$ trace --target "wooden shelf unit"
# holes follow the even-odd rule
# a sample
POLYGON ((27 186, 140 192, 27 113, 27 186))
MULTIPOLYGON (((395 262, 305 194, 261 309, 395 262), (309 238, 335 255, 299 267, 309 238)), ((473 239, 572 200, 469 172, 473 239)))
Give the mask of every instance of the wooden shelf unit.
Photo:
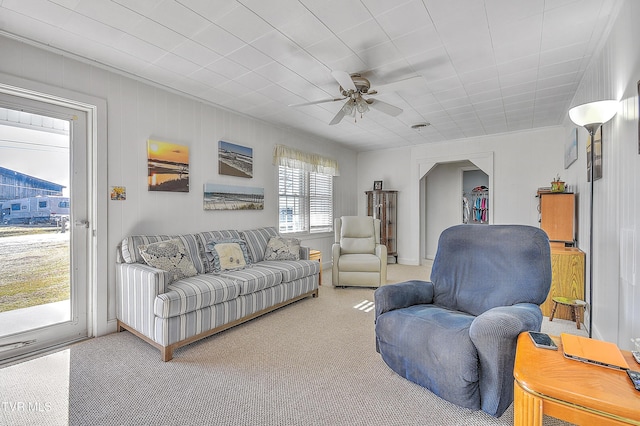
MULTIPOLYGON (((585 260, 585 253, 579 249, 574 247, 551 247, 552 284, 547 299, 540 307, 544 316, 550 317, 553 306, 552 298, 558 296, 566 297, 580 300, 584 300, 585 260)), ((555 314, 554 318, 558 318, 570 320, 572 319, 571 309, 567 306, 559 305, 555 314)))
POLYGON ((398 191, 388 190, 375 190, 373 191, 365 191, 367 198, 367 215, 381 220, 381 244, 386 245, 388 257, 392 257, 391 262, 397 261, 397 213, 396 209, 397 203, 397 195, 398 191))
POLYGON ((547 234, 551 242, 560 244, 551 244, 564 246, 566 244, 574 245, 575 241, 575 193, 570 193, 538 192, 540 217, 540 226, 547 234))

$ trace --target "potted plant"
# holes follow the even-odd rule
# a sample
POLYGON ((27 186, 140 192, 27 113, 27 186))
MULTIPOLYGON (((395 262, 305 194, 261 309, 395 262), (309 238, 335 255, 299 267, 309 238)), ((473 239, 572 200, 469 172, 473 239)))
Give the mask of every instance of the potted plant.
POLYGON ((551 192, 564 192, 565 190, 565 182, 561 180, 559 173, 553 180, 551 183, 551 192))

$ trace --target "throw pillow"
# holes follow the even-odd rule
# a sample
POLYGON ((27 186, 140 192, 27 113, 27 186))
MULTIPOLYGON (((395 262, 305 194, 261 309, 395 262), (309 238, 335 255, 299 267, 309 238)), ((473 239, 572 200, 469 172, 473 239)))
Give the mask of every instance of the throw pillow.
POLYGON ((212 272, 217 273, 224 271, 230 271, 243 269, 251 265, 245 241, 238 239, 225 239, 209 242, 206 247, 206 255, 211 264, 211 268, 212 272))
POLYGON ((273 237, 269 240, 264 256, 264 260, 300 260, 300 240, 293 238, 273 237))
POLYGON ((139 251, 141 256, 148 265, 169 272, 169 283, 181 279, 197 275, 197 271, 182 242, 178 239, 172 239, 170 240, 157 242, 145 245, 139 245, 139 251))

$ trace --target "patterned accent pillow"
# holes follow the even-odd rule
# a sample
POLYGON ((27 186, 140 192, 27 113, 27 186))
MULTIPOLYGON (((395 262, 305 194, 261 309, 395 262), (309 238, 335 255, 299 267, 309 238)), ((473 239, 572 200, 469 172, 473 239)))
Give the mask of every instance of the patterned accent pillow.
POLYGON ((224 240, 210 241, 206 247, 206 255, 212 267, 212 272, 217 273, 224 271, 241 270, 251 265, 251 261, 247 249, 245 241, 238 239, 222 239, 224 240))
POLYGON ((264 260, 300 260, 300 240, 295 238, 273 237, 269 240, 264 256, 264 260))
POLYGON ((247 247, 253 263, 257 263, 263 260, 266 247, 270 238, 279 236, 278 231, 273 227, 266 227, 257 229, 241 231, 241 235, 243 239, 247 243, 247 247))
POLYGON ((139 245, 138 248, 141 256, 148 265, 169 272, 169 283, 181 279, 197 275, 197 271, 188 253, 180 239, 172 239, 170 240, 157 242, 145 245, 139 245))

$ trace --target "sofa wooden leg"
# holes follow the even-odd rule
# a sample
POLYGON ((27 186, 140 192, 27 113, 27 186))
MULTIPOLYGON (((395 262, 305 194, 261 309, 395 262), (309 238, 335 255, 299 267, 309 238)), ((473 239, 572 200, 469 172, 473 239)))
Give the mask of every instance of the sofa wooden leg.
POLYGON ((166 362, 170 361, 173 357, 173 353, 172 355, 173 350, 172 347, 168 346, 170 347, 165 347, 161 348, 161 353, 162 361, 166 362))

